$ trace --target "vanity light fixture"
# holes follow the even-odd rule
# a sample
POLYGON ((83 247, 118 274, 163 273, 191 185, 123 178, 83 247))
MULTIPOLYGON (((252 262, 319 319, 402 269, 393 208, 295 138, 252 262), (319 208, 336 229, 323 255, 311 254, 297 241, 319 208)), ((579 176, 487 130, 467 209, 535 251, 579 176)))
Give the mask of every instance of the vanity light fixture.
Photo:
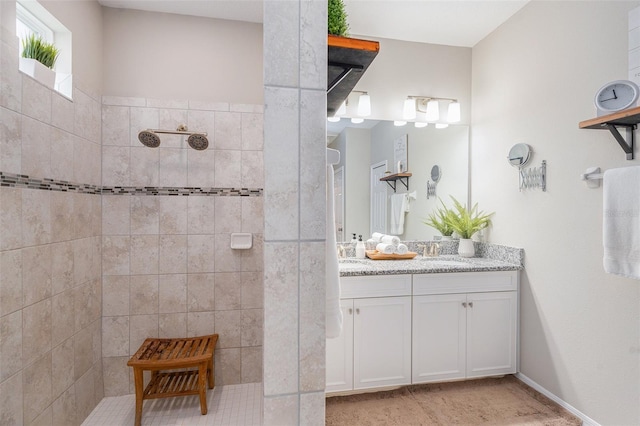
POLYGON ((416 118, 416 101, 413 97, 409 97, 404 101, 403 114, 403 119, 406 120, 412 120, 416 118))
POLYGON ((449 104, 448 108, 447 121, 450 123, 454 123, 459 122, 461 117, 460 110, 460 103, 456 101, 454 101, 449 104))
POLYGON ((353 124, 360 124, 364 122, 364 118, 358 117, 354 117, 350 119, 353 124))
POLYGON ((360 117, 367 117, 371 115, 371 102, 370 97, 367 92, 363 92, 359 97, 359 99, 357 113, 360 117))
POLYGON ((447 122, 451 123, 460 122, 460 105, 457 99, 421 96, 416 96, 410 95, 405 99, 403 109, 403 120, 414 120, 416 117, 418 112, 425 114, 425 120, 428 122, 435 122, 440 120, 440 102, 449 102, 447 117, 447 122))
POLYGON ((436 123, 435 126, 436 129, 443 129, 448 127, 450 125, 446 123, 436 123))
POLYGON ((341 117, 335 116, 331 116, 333 117, 329 117, 326 119, 330 122, 339 122, 341 119, 341 117))
POLYGON ((395 120, 394 122, 394 126, 399 126, 397 127, 403 126, 407 124, 407 121, 401 120, 395 120))
POLYGON ((416 121, 414 124, 416 128, 423 128, 428 126, 428 124, 429 123, 425 122, 416 121))
POLYGON ((338 109, 332 117, 328 117, 327 120, 330 122, 339 122, 342 116, 346 115, 346 108, 348 100, 347 98, 345 101, 343 101, 338 109))

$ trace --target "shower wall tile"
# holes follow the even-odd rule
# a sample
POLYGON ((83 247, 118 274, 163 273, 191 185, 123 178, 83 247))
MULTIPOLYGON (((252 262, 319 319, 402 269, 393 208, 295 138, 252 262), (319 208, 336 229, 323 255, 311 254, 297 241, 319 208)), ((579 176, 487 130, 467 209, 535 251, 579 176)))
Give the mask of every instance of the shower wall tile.
MULTIPOLYGON (((265 96, 270 86, 285 87, 298 87, 300 70, 300 47, 299 43, 300 37, 299 26, 300 2, 283 2, 279 4, 273 0, 270 7, 264 7, 264 22, 273 28, 277 28, 277 31, 269 31, 267 27, 264 31, 264 47, 268 46, 264 51, 264 74, 265 96)), ((271 106, 270 102, 265 98, 265 104, 271 106)), ((268 125, 270 120, 266 119, 264 124, 268 125)), ((269 114, 269 108, 266 108, 265 114, 269 114)), ((284 118, 280 118, 281 123, 285 123, 284 118)))
MULTIPOLYGON (((51 159, 51 173, 50 177, 53 179, 71 182, 85 182, 89 183, 89 180, 81 180, 77 179, 74 173, 74 144, 76 137, 69 133, 54 127, 51 130, 50 139, 51 159)), ((84 158, 88 161, 88 156, 84 158)))
POLYGON ((30 424, 52 401, 52 366, 51 351, 36 360, 31 364, 24 368, 23 390, 24 406, 24 419, 26 424, 30 424))
POLYGON ((242 166, 241 177, 242 186, 250 188, 255 187, 264 187, 264 174, 263 155, 262 151, 243 151, 241 157, 241 162, 242 166))
POLYGON ((104 236, 102 239, 102 267, 104 275, 128 275, 130 270, 130 236, 104 236))
POLYGON ((23 322, 22 317, 22 311, 15 311, 17 312, 0 317, 0 382, 5 380, 22 369, 23 365, 23 357, 22 346, 23 342, 22 327, 23 322))
POLYGON ((213 311, 215 308, 215 274, 192 274, 194 273, 188 275, 187 288, 187 304, 188 312, 209 311, 213 311))
POLYGON ((158 274, 159 268, 159 239, 158 235, 132 235, 131 238, 130 271, 132 275, 143 274, 158 274))
POLYGON ((187 273, 187 235, 160 235, 159 240, 159 274, 168 274, 187 273))
POLYGON ((171 314, 159 314, 159 338, 173 338, 187 335, 187 313, 173 313, 171 314))
MULTIPOLYGON (((187 208, 187 232, 190 234, 214 234, 216 231, 216 202, 225 199, 222 197, 188 197, 187 208)), ((228 197, 231 198, 239 198, 237 197, 228 197)))
POLYGON ((264 306, 263 301, 263 276, 262 272, 241 272, 241 305, 242 309, 262 308, 264 306))
MULTIPOLYGON (((327 2, 309 1, 302 1, 300 4, 300 53, 300 87, 319 90, 326 93, 327 69, 324 65, 327 61, 328 51, 326 47, 327 7, 327 2)), ((317 109, 316 112, 321 112, 321 109, 317 109)))
MULTIPOLYGON (((171 274, 167 275, 159 275, 159 311, 161 314, 184 313, 187 311, 187 294, 188 276, 185 274, 171 274)), ((185 315, 183 324, 186 332, 186 317, 185 315)), ((166 317, 167 322, 171 319, 171 318, 166 317)))
POLYGON ((0 317, 20 310, 23 306, 22 273, 22 251, 18 249, 7 251, 0 251, 0 269, 2 272, 2 279, 0 279, 0 317))
MULTIPOLYGON (((74 253, 73 245, 75 243, 70 240, 58 243, 56 243, 51 245, 51 284, 52 294, 55 295, 72 288, 75 282, 74 253)), ((82 258, 78 261, 81 262, 82 258)))
POLYGON ((101 181, 101 160, 100 162, 101 149, 100 145, 88 141, 78 137, 73 138, 74 151, 73 155, 74 159, 74 168, 73 166, 74 181, 81 182, 85 182, 94 185, 99 185, 101 181))
POLYGON ((131 154, 131 148, 127 147, 122 147, 102 146, 102 184, 105 186, 128 186, 130 178, 130 170, 129 166, 131 154))
POLYGON ((32 189, 23 191, 22 200, 22 239, 24 246, 29 246, 39 244, 46 244, 51 242, 51 222, 50 199, 50 192, 32 189))
POLYGON ((22 206, 23 190, 15 188, 4 187, 0 187, 0 250, 8 250, 21 248, 23 243, 22 228, 22 206))
POLYGON ((267 396, 263 399, 263 424, 268 425, 274 425, 291 426, 299 424, 299 398, 298 394, 291 394, 293 395, 267 396))
POLYGON ((78 424, 76 402, 75 388, 71 386, 54 401, 52 405, 52 425, 74 425, 78 424))
POLYGON ((102 361, 103 365, 103 372, 105 395, 106 397, 113 396, 124 395, 129 393, 129 372, 130 368, 126 364, 130 357, 128 355, 123 357, 103 357, 102 361))
POLYGON ((192 110, 218 111, 229 111, 230 107, 229 103, 220 102, 200 101, 195 101, 189 100, 189 109, 192 110))
POLYGON ((74 128, 75 134, 86 140, 96 143, 100 143, 101 131, 101 108, 100 103, 81 90, 74 88, 73 93, 75 113, 74 114, 74 128))
MULTIPOLYGON (((130 107, 130 145, 135 147, 142 146, 138 139, 139 132, 146 129, 155 129, 159 128, 159 112, 157 108, 135 107, 130 107)), ((172 128, 167 130, 173 130, 172 128)))
POLYGON ((187 124, 190 131, 206 132, 211 139, 215 135, 216 117, 217 113, 210 111, 199 110, 189 109, 187 116, 187 124))
POLYGON ((242 297, 242 286, 240 285, 242 278, 240 272, 236 272, 232 273, 218 273, 215 277, 215 311, 226 310, 236 310, 242 307, 241 299, 242 297))
MULTIPOLYGON (((178 148, 165 148, 163 143, 159 151, 159 186, 172 187, 183 187, 187 186, 188 180, 187 165, 188 159, 186 150, 178 148)), ((168 135, 166 136, 175 136, 172 138, 164 138, 163 142, 167 140, 176 140, 182 136, 168 135)), ((177 144, 183 144, 179 140, 177 144)))
POLYGON ((217 112, 215 115, 215 127, 214 137, 215 143, 214 148, 218 150, 236 150, 242 148, 242 114, 235 112, 217 112))
POLYGON ((28 306, 40 301, 51 297, 52 293, 51 283, 52 269, 52 260, 51 245, 42 245, 38 246, 30 247, 22 249, 22 262, 23 268, 22 272, 23 280, 23 305, 28 306))
POLYGON ((56 346, 67 339, 73 336, 75 328, 75 317, 74 294, 73 288, 55 295, 52 299, 52 321, 51 319, 52 346, 56 346))
MULTIPOLYGON (((231 238, 231 234, 215 234, 215 272, 234 272, 242 270, 242 258, 244 250, 230 250, 231 238)), ((255 247, 250 250, 250 252, 255 253, 256 249, 255 247)))
POLYGON ((158 186, 159 182, 159 151, 155 149, 150 149, 138 143, 139 146, 134 146, 130 148, 130 159, 131 163, 130 170, 130 175, 129 186, 158 186))
POLYGON ((251 113, 247 112, 242 114, 242 150, 252 150, 263 151, 263 131, 264 121, 262 112, 258 113, 251 113))
POLYGON ((29 176, 38 177, 48 177, 51 175, 50 132, 50 127, 42 122, 27 116, 22 116, 22 141, 21 164, 21 173, 29 176))
MULTIPOLYGON (((241 215, 237 213, 241 212, 243 197, 221 197, 216 200, 215 209, 215 233, 229 233, 236 232, 241 229, 241 215)), ((247 197, 247 199, 261 199, 261 197, 247 197)))
MULTIPOLYGON (((0 47, 3 53, 0 57, 0 105, 14 111, 20 112, 22 105, 22 81, 23 75, 19 70, 18 42, 13 31, 11 37, 14 39, 9 43, 4 39, 0 47)), ((7 2, 0 2, 4 6, 7 2)))
POLYGON ((263 257, 264 245, 263 234, 253 234, 253 247, 251 250, 243 251, 241 255, 241 267, 243 271, 262 271, 264 267, 263 257))
POLYGON ((52 111, 51 124, 56 127, 70 133, 74 132, 75 111, 74 102, 55 91, 52 94, 52 111))
POLYGON ((9 109, 0 107, 0 170, 8 173, 21 174, 21 159, 22 121, 22 116, 19 114, 9 109))
POLYGON ((189 337, 196 336, 207 335, 215 333, 216 328, 215 325, 215 312, 189 312, 187 315, 187 334, 189 337))
POLYGON ((103 277, 103 300, 102 313, 103 317, 125 315, 129 315, 129 301, 130 287, 129 289, 130 278, 128 275, 120 276, 107 276, 109 275, 103 277))
POLYGON ((187 246, 188 259, 187 260, 187 271, 190 273, 194 273, 215 272, 215 257, 211 254, 215 252, 215 235, 188 235, 187 246))
POLYGON ((144 341, 147 338, 158 338, 158 317, 157 313, 152 315, 134 315, 130 316, 130 337, 129 356, 133 355, 144 341))
POLYGON ((216 187, 215 172, 215 160, 217 156, 215 151, 210 146, 207 150, 201 151, 197 151, 189 149, 187 153, 188 163, 187 168, 188 186, 216 187))
POLYGON ((241 200, 241 232, 262 233, 264 229, 263 197, 243 197, 241 200))
POLYGON ((261 346, 263 341, 263 309, 251 309, 249 310, 243 310, 242 313, 241 347, 252 347, 261 346))
POLYGON ((115 317, 102 317, 102 324, 103 331, 102 336, 102 357, 108 357, 127 356, 129 353, 129 332, 130 328, 129 323, 129 316, 117 316, 115 317))
POLYGON ((219 150, 215 152, 214 166, 215 172, 215 187, 228 188, 242 186, 241 180, 242 164, 242 152, 239 150, 219 150))
POLYGON ((63 392, 73 385, 74 373, 74 343, 73 338, 71 338, 54 347, 51 353, 52 359, 52 398, 55 399, 59 397, 63 392))
POLYGON ((241 347, 242 329, 242 311, 238 310, 232 310, 228 311, 215 311, 215 318, 216 332, 219 333, 219 339, 216 347, 220 349, 229 348, 236 348, 241 347))
POLYGON ((31 363, 38 357, 46 353, 51 350, 51 317, 52 319, 51 310, 52 304, 50 299, 25 307, 22 312, 23 326, 22 334, 23 338, 22 350, 23 354, 23 365, 27 365, 31 363))
POLYGON ((50 124, 51 122, 52 110, 52 91, 37 81, 29 77, 23 77, 22 82, 22 114, 26 115, 43 123, 50 124))
POLYGON ((146 106, 149 107, 158 108, 183 109, 188 109, 189 105, 189 100, 178 100, 156 99, 151 99, 147 98, 146 101, 146 106))
POLYGON ((215 377, 216 383, 233 384, 237 384, 241 382, 241 352, 240 348, 230 348, 228 349, 217 349, 215 353, 215 361, 216 365, 215 372, 215 377))
POLYGON ((158 314, 158 275, 132 275, 130 278, 130 315, 153 314, 158 314))
POLYGON ((132 235, 141 234, 148 234, 157 235, 159 232, 159 211, 158 207, 159 201, 157 197, 141 196, 132 196, 130 206, 130 231, 132 235))
POLYGON ((264 105, 256 104, 234 104, 229 104, 229 111, 236 112, 246 113, 250 113, 263 114, 264 112, 264 105))
POLYGON ((241 383, 253 383, 262 382, 262 347, 241 347, 241 383))
POLYGON ((102 231, 103 235, 129 235, 131 231, 130 225, 131 211, 131 200, 133 197, 104 196, 102 199, 102 231))
MULTIPOLYGON (((300 424, 303 424, 311 426, 321 426, 325 425, 325 398, 326 398, 324 390, 317 392, 300 394, 300 424)), ((314 1, 309 3, 315 3, 314 1)))
POLYGON ((324 89, 319 91, 301 90, 300 145, 300 162, 305 165, 300 171, 300 189, 301 196, 300 205, 300 220, 306 225, 301 230, 301 238, 307 240, 321 240, 326 238, 325 226, 326 222, 326 199, 325 195, 326 181, 326 163, 313 160, 326 157, 326 146, 316 142, 326 137, 326 93, 324 89))
POLYGON ((173 197, 165 196, 163 197, 159 197, 159 231, 162 234, 187 234, 187 223, 188 213, 187 206, 189 197, 173 197))
POLYGON ((146 106, 146 98, 133 97, 111 96, 102 96, 102 103, 105 105, 121 106, 142 107, 146 106))

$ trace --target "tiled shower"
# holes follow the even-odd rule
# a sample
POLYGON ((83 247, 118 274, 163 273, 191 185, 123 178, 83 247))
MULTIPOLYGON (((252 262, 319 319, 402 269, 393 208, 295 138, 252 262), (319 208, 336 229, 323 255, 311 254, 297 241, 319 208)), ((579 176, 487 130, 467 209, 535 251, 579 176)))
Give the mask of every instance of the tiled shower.
POLYGON ((216 381, 218 385, 261 382, 262 378, 263 266, 263 167, 262 148, 263 106, 257 105, 191 102, 101 96, 75 87, 73 102, 18 72, 16 47, 3 41, 2 67, 0 171, 2 175, 0 198, 0 424, 80 424, 103 397, 133 393, 132 378, 126 362, 145 337, 163 337, 220 333, 216 354, 216 381), (160 149, 145 148, 137 140, 138 131, 148 128, 174 128, 183 122, 192 129, 207 132, 210 145, 204 152, 189 148, 182 136, 162 135, 160 149), (253 233, 253 247, 247 251, 230 249, 231 232, 253 233))

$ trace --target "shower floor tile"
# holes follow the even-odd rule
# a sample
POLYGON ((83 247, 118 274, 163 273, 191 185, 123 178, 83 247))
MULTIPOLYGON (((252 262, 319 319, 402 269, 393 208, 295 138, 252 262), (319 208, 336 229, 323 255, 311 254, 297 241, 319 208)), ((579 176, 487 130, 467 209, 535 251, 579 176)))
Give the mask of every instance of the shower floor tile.
MULTIPOLYGON (((207 399, 208 415, 201 416, 198 396, 191 396, 157 399, 144 401, 142 417, 142 426, 261 426, 262 406, 262 383, 217 386, 207 392, 207 399)), ((135 414, 135 394, 115 397, 105 397, 101 401, 82 424, 84 426, 130 426, 134 424, 135 414)))

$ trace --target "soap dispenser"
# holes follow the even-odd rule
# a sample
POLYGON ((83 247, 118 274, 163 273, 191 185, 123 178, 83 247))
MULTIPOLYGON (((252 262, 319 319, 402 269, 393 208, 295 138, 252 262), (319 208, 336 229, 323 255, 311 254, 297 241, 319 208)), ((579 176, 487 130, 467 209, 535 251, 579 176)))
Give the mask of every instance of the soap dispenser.
POLYGON ((351 244, 355 246, 357 243, 356 233, 353 233, 352 236, 351 244))
POLYGON ((365 258, 365 251, 366 251, 364 242, 362 240, 362 235, 359 235, 359 239, 356 245, 356 258, 363 259, 365 258))

